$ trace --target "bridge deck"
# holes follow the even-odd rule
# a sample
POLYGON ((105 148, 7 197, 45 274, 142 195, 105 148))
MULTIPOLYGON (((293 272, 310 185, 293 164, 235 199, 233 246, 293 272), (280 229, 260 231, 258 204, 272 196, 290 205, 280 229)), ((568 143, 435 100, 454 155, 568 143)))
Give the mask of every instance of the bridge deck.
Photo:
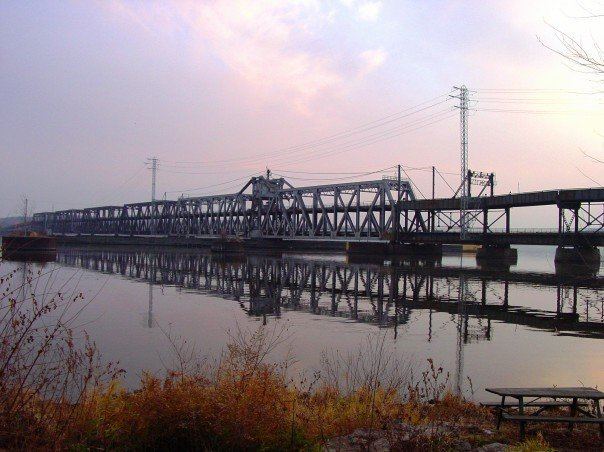
POLYGON ((468 243, 500 245, 522 244, 579 246, 604 246, 604 188, 566 189, 469 198, 465 216, 460 212, 461 202, 460 198, 417 199, 410 182, 387 179, 305 187, 293 187, 283 179, 268 179, 257 177, 251 179, 238 193, 160 201, 40 213, 34 215, 34 226, 51 234, 74 234, 143 236, 216 237, 333 239, 356 241, 375 239, 406 243, 468 243), (513 231, 510 226, 510 208, 555 205, 559 210, 559 219, 552 231, 513 231), (461 240, 460 225, 468 223, 480 229, 481 233, 471 231, 461 240))
MULTIPOLYGON (((484 209, 498 209, 552 205, 595 202, 604 202, 604 188, 592 188, 588 189, 573 189, 530 192, 484 197, 475 197, 469 198, 468 204, 469 208, 484 209)), ((439 199, 422 199, 402 202, 402 208, 410 210, 460 210, 460 198, 441 198, 439 199)))

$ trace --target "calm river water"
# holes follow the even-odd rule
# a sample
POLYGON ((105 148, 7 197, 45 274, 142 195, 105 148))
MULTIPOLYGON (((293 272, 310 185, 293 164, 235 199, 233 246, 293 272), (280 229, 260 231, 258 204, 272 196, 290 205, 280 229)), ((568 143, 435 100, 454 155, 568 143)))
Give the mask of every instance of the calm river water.
POLYGON ((554 247, 519 247, 518 264, 509 268, 480 268, 472 255, 446 255, 439 261, 348 263, 342 255, 307 255, 216 257, 206 252, 178 249, 102 248, 68 248, 60 249, 55 263, 3 263, 2 274, 13 268, 43 272, 50 284, 39 282, 33 291, 70 290, 82 291, 88 304, 76 322, 92 336, 106 360, 117 361, 126 370, 125 385, 135 387, 142 371, 160 372, 171 359, 171 345, 167 335, 184 339, 202 354, 216 356, 222 351, 230 333, 238 328, 253 329, 263 324, 287 328, 286 347, 295 359, 294 369, 310 372, 320 367, 323 352, 352 353, 368 340, 384 335, 388 355, 413 365, 420 373, 429 357, 451 374, 451 385, 478 400, 490 399, 483 389, 489 386, 604 386, 604 273, 601 267, 597 276, 569 276, 554 267, 554 247), (460 303, 460 285, 465 299, 460 303))

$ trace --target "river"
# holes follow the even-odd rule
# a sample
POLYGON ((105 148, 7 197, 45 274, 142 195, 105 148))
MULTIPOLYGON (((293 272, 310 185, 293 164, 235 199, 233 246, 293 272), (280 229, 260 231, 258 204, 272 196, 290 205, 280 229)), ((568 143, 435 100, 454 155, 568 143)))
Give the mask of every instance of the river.
POLYGON ((480 267, 471 254, 446 255, 437 260, 349 263, 342 255, 216 256, 204 251, 179 249, 103 248, 60 248, 55 262, 45 264, 2 262, 3 274, 11 269, 42 274, 30 290, 40 293, 60 290, 82 292, 87 305, 76 320, 76 330, 85 330, 96 343, 105 360, 118 361, 125 370, 124 385, 134 389, 143 371, 161 373, 173 358, 172 343, 186 340, 187 346, 194 346, 199 355, 217 357, 224 348, 230 334, 239 329, 252 330, 261 326, 286 330, 286 340, 274 356, 283 356, 286 351, 294 358, 290 371, 308 373, 320 368, 324 353, 352 353, 368 342, 383 339, 386 354, 415 368, 418 375, 430 358, 449 373, 451 388, 477 400, 489 399, 483 388, 491 386, 604 386, 604 273, 601 266, 597 276, 567 275, 554 267, 554 247, 519 247, 518 264, 510 267, 480 267))

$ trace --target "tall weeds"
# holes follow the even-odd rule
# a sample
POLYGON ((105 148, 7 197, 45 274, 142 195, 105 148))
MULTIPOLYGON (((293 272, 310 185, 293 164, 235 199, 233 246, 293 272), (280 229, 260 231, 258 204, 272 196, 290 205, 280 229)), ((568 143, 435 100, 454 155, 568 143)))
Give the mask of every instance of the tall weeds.
MULTIPOLYGON (((347 434, 357 429, 380 430, 391 427, 402 419, 421 425, 426 419, 409 414, 428 396, 434 401, 438 397, 446 400, 445 393, 422 389, 423 384, 413 384, 411 365, 401 364, 385 352, 384 337, 369 338, 357 352, 344 356, 336 353, 324 356, 322 368, 309 380, 294 385, 288 377, 289 359, 271 363, 268 358, 277 346, 284 342, 286 335, 283 330, 263 326, 252 332, 237 331, 232 335, 224 353, 216 363, 201 366, 191 365, 181 358, 176 360, 180 369, 195 369, 184 372, 171 370, 162 378, 148 374, 144 376, 138 391, 128 392, 115 386, 96 396, 90 406, 90 417, 94 422, 82 423, 77 442, 88 447, 254 449, 298 449, 325 443, 331 438, 347 434)), ((438 375, 437 369, 426 372, 426 378, 433 374, 438 375)), ((196 355, 187 352, 183 356, 192 358, 196 355)), ((451 410, 454 401, 448 400, 451 410)))
POLYGON ((397 359, 387 351, 384 334, 370 337, 353 353, 343 355, 337 352, 324 353, 321 367, 308 379, 294 384, 289 375, 291 360, 287 357, 276 362, 268 359, 288 337, 286 331, 263 326, 251 333, 238 329, 233 332, 223 354, 214 363, 199 357, 195 348, 169 331, 163 331, 170 340, 174 357, 164 376, 144 374, 136 391, 122 389, 119 380, 121 371, 111 364, 103 366, 95 345, 87 336, 74 337, 74 321, 86 304, 69 280, 53 290, 43 269, 34 274, 27 268, 19 274, 16 269, 0 277, 0 448, 197 449, 264 449, 295 450, 326 444, 328 440, 358 430, 399 432, 390 436, 390 442, 404 448, 447 444, 438 426, 445 422, 459 422, 463 418, 487 419, 485 412, 448 394, 448 376, 430 361, 427 369, 416 376, 411 362, 397 359), (431 425, 434 431, 412 427, 431 425))
POLYGON ((101 365, 95 344, 86 336, 76 345, 72 325, 83 307, 83 295, 73 290, 69 279, 52 292, 52 276, 42 268, 35 275, 28 264, 0 275, 0 446, 5 447, 25 447, 42 444, 50 439, 55 444, 61 444, 86 405, 90 394, 101 387, 102 381, 113 379, 121 372, 112 365, 101 365))

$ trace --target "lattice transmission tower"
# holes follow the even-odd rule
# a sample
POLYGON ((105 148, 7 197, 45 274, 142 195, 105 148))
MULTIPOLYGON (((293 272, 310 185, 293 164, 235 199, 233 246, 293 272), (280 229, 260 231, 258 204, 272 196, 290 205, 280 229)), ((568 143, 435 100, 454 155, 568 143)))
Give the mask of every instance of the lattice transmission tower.
POLYGON ((157 176, 158 162, 158 158, 154 157, 147 159, 147 163, 151 165, 151 200, 153 204, 153 210, 151 222, 151 233, 154 234, 155 232, 155 214, 156 208, 155 204, 156 200, 156 188, 157 176))
POLYGON ((460 92, 457 96, 451 96, 459 100, 459 104, 455 107, 460 109, 460 149, 461 153, 460 162, 460 226, 460 237, 465 240, 468 228, 468 220, 467 215, 469 191, 468 170, 468 122, 469 100, 469 92, 466 86, 462 85, 461 87, 453 87, 460 92))

